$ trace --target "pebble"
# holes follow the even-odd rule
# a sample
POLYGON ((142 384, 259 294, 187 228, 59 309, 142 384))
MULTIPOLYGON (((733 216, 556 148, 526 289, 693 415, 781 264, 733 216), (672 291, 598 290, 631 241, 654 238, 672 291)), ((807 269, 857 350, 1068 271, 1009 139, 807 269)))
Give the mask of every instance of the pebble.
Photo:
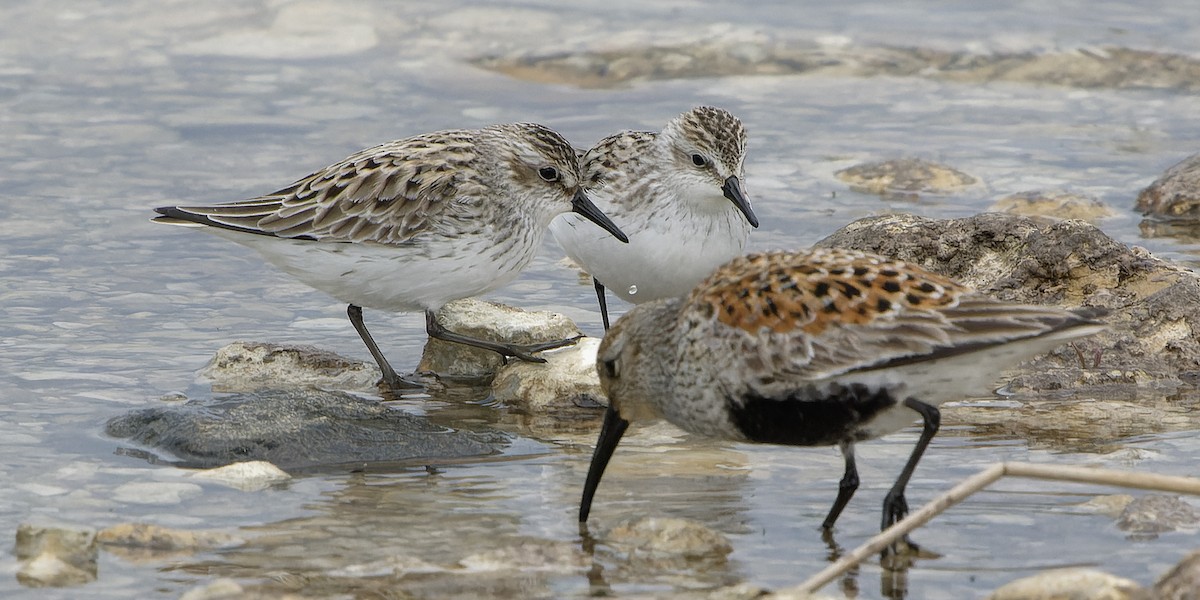
POLYGON ((723 557, 732 551, 732 546, 726 536, 696 522, 677 518, 655 517, 643 517, 619 523, 606 533, 603 541, 613 547, 632 555, 643 555, 653 557, 671 557, 700 558, 723 557))
POLYGON ((195 472, 190 475, 194 478, 207 480, 245 491, 259 491, 291 479, 290 475, 270 462, 264 461, 247 461, 195 472))

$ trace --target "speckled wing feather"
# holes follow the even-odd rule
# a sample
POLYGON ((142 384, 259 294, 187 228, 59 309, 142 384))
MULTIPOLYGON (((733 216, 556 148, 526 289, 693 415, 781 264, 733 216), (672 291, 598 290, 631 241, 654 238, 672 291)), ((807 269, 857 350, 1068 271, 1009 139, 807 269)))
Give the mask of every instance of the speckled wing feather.
POLYGON ((166 219, 182 220, 251 233, 290 238, 337 242, 355 242, 370 241, 385 244, 400 243, 429 228, 431 222, 457 198, 482 196, 482 190, 469 189, 480 184, 470 178, 470 164, 476 153, 472 130, 454 130, 439 132, 392 142, 364 150, 306 177, 279 191, 249 200, 212 205, 159 209, 166 219))
POLYGON ((823 249, 800 253, 776 252, 740 257, 721 267, 686 300, 693 308, 682 313, 695 320, 684 327, 695 344, 708 335, 730 340, 741 350, 746 366, 810 382, 854 371, 880 368, 956 354, 1026 337, 1041 335, 1088 320, 1084 317, 1059 308, 1007 303, 989 298, 941 276, 912 265, 864 253, 823 249))

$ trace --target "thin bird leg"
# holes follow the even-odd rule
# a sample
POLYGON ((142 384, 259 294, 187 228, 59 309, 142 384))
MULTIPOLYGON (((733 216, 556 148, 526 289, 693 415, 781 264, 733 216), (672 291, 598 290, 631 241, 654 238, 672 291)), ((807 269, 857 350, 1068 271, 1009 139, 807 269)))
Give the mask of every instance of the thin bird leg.
POLYGON ((842 441, 839 446, 844 457, 845 467, 844 476, 840 482, 837 497, 827 516, 820 527, 827 532, 831 530, 835 522, 858 488, 860 483, 856 468, 853 441, 842 441))
POLYGON ((449 331, 437 321, 435 312, 426 310, 426 331, 430 337, 444 341, 458 343, 493 351, 498 353, 505 357, 513 357, 527 362, 542 363, 547 361, 543 358, 533 356, 532 353, 575 344, 582 336, 576 336, 571 338, 536 344, 522 345, 484 340, 449 331))
POLYGON ((397 375, 369 333, 363 321, 362 308, 356 305, 350 304, 347 309, 347 314, 353 326, 377 363, 383 375, 382 381, 392 388, 420 388, 424 387, 418 382, 412 381, 397 375))
MULTIPOLYGON (((884 499, 881 530, 886 529, 906 516, 909 511, 905 497, 905 488, 926 448, 940 427, 940 411, 933 406, 912 398, 904 400, 904 405, 920 414, 924 422, 923 431, 906 464, 893 486, 884 499)), ((915 550, 918 547, 905 536, 901 540, 915 550)), ((898 549, 894 543, 885 553, 896 554, 898 549)))
POLYGON ((599 305, 602 316, 603 327, 606 332, 610 329, 610 321, 608 316, 605 289, 604 285, 597 279, 593 278, 594 287, 596 292, 599 305))

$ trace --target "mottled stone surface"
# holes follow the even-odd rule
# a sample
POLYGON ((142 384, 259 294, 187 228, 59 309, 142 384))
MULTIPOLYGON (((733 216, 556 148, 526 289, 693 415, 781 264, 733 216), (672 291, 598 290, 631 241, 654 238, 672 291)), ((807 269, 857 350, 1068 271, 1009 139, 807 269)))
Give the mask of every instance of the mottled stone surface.
POLYGON ((1192 552, 1159 579, 1153 587, 1154 595, 1154 600, 1200 600, 1200 550, 1192 552))
POLYGON ((111 551, 119 548, 164 552, 204 550, 232 546, 242 543, 242 539, 224 532, 210 531, 185 530, 170 528, 148 523, 122 523, 105 528, 97 534, 97 541, 111 551))
POLYGON ((723 557, 733 550, 726 536, 699 523, 684 519, 661 517, 642 517, 617 524, 604 535, 603 542, 634 555, 694 558, 706 558, 723 557))
POLYGON ((501 367, 492 383, 494 397, 497 401, 535 413, 545 413, 582 407, 595 407, 606 402, 601 391, 595 364, 600 339, 584 337, 574 346, 543 353, 548 362, 544 364, 539 364, 515 361, 501 367))
POLYGON ((348 359, 330 351, 306 345, 283 345, 268 343, 239 341, 231 343, 219 349, 209 363, 199 374, 210 381, 214 392, 243 392, 266 388, 313 386, 334 389, 373 389, 381 374, 374 364, 348 359))
POLYGON ((1161 260, 1142 249, 1127 247, 1086 222, 1072 220, 1046 224, 1014 215, 989 213, 967 218, 939 220, 907 215, 891 215, 857 220, 819 242, 816 246, 852 248, 898 258, 954 278, 1001 299, 1032 303, 1100 307, 1111 311, 1104 319, 1111 330, 1025 363, 1022 376, 1010 382, 1009 391, 1061 389, 1122 383, 1159 383, 1188 386, 1200 375, 1200 297, 1200 275, 1161 260))
POLYGON ((97 535, 94 529, 55 524, 23 523, 17 527, 14 551, 18 560, 23 561, 16 577, 22 585, 30 587, 61 587, 79 585, 95 580, 97 576, 97 560, 98 556, 97 535))
POLYGON ((725 76, 805 74, 827 76, 915 76, 966 83, 1001 81, 1047 84, 1081 88, 1150 88, 1184 90, 1200 90, 1200 60, 1190 56, 1119 47, 1094 48, 1083 51, 981 53, 973 51, 949 51, 926 48, 825 44, 802 40, 742 39, 705 41, 619 47, 611 43, 605 49, 551 54, 526 53, 483 57, 474 61, 480 66, 526 80, 591 87, 615 87, 634 81, 725 76))
POLYGON ((1148 494, 1137 497, 1124 507, 1117 523, 1118 528, 1129 533, 1130 537, 1136 539, 1153 539, 1159 534, 1184 529, 1195 529, 1200 523, 1200 511, 1180 497, 1161 494, 1148 494))
POLYGON ((988 209, 992 211, 1032 217, 1043 217, 1055 219, 1076 219, 1094 222, 1117 215, 1115 211, 1097 198, 1087 195, 1064 190, 1034 190, 1010 194, 999 199, 988 209))
POLYGON ((905 158, 868 163, 841 170, 835 173, 838 178, 850 184, 851 189, 867 193, 877 194, 890 198, 916 199, 922 194, 943 194, 954 192, 977 183, 978 179, 949 166, 920 159, 905 158))
POLYGON ((1200 153, 1197 153, 1172 166, 1139 194, 1134 208, 1148 216, 1170 219, 1200 220, 1200 153))
POLYGON ((1078 568, 1067 568, 1048 571, 1013 581, 1000 587, 988 596, 988 600, 1149 600, 1149 595, 1135 582, 1092 569, 1078 568))
POLYGON ((496 453, 508 444, 509 438, 502 434, 449 430, 420 417, 351 394, 310 389, 282 389, 224 396, 212 400, 138 410, 108 421, 107 434, 168 453, 178 459, 178 465, 194 468, 211 468, 249 460, 265 460, 289 471, 354 466, 375 462, 418 463, 429 460, 485 456, 496 453))
MULTIPOLYGON (((438 321, 449 331, 489 341, 519 344, 534 344, 565 339, 583 335, 575 323, 562 314, 542 311, 527 311, 497 303, 468 299, 448 303, 437 314, 438 321)), ((425 346, 418 370, 429 371, 451 378, 484 379, 492 377, 505 361, 498 353, 461 344, 429 339, 425 346)))

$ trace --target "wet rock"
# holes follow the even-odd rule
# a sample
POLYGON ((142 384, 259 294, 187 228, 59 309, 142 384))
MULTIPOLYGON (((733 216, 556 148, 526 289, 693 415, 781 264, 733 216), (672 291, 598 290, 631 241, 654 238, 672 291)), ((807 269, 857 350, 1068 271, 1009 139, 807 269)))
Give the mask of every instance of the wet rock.
POLYGON ((1108 495, 1098 496, 1077 506, 1115 518, 1119 517, 1125 509, 1134 499, 1133 495, 1123 494, 1108 495))
POLYGON ((508 445, 508 437, 499 433, 448 430, 425 419, 352 394, 311 389, 279 389, 225 396, 206 402, 193 400, 183 405, 172 405, 134 411, 108 421, 107 434, 169 453, 178 459, 177 465, 192 468, 211 468, 249 460, 265 460, 291 472, 308 469, 360 467, 365 463, 421 464, 442 459, 475 457, 493 454, 508 445))
POLYGON ((198 485, 189 483, 165 482, 130 482, 118 486, 113 492, 113 498, 120 502, 135 504, 173 505, 181 503, 184 497, 200 495, 204 490, 198 485))
POLYGON ((37 556, 25 562, 17 572, 16 577, 20 584, 29 587, 65 587, 85 584, 95 580, 98 576, 93 565, 92 570, 85 570, 67 562, 52 554, 46 553, 37 556))
POLYGON ((1040 190, 1015 193, 999 199, 988 209, 992 211, 1032 217, 1046 217, 1056 219, 1077 219, 1092 222, 1114 216, 1116 212, 1097 198, 1063 190, 1040 190))
POLYGON ((245 591, 241 585, 232 579, 221 578, 209 583, 190 589, 181 596, 179 600, 224 600, 243 599, 245 591))
POLYGON ((328 571, 326 575, 332 577, 358 578, 371 577, 402 577, 408 574, 417 573, 435 573, 447 571, 446 568, 428 562, 418 557, 405 555, 396 555, 367 563, 350 565, 328 571))
POLYGON ((209 380, 214 392, 242 392, 268 388, 314 386, 327 389, 372 390, 382 376, 375 365, 349 359, 334 353, 311 346, 238 341, 220 348, 207 366, 199 374, 209 380))
POLYGON ((643 517, 617 524, 604 535, 604 543, 629 555, 647 558, 722 559, 732 551, 732 546, 724 535, 696 522, 677 518, 653 517, 643 517))
POLYGON ((1117 522, 1118 529, 1129 532, 1130 539, 1155 539, 1158 534, 1183 529, 1195 529, 1200 522, 1200 512, 1190 504, 1179 497, 1160 494, 1149 494, 1134 499, 1124 508, 1117 522))
POLYGON ((245 491, 258 491, 289 480, 291 476, 271 463, 264 461, 248 461, 236 463, 213 469, 202 470, 192 474, 192 478, 205 479, 224 484, 245 491))
POLYGON ((1078 568, 1067 568, 1048 571, 1013 581, 997 589, 989 596, 987 600, 1063 600, 1067 599, 1108 600, 1149 600, 1147 593, 1135 582, 1092 569, 1078 568))
POLYGON ((989 213, 967 218, 938 220, 908 215, 890 215, 857 220, 816 244, 822 247, 840 247, 870 251, 921 265, 1002 299, 1031 303, 1102 307, 1111 311, 1104 319, 1111 330, 1029 361, 1007 388, 1013 393, 1052 389, 1077 389, 1091 385, 1145 383, 1189 389, 1200 369, 1200 287, 1200 275, 1161 260, 1142 249, 1118 243, 1090 224, 1073 220, 1045 224, 1020 216, 989 213))
POLYGON ((460 562, 461 566, 472 571, 495 571, 504 572, 527 571, 571 572, 583 570, 591 566, 591 557, 584 553, 576 543, 556 542, 541 540, 526 540, 520 542, 486 550, 463 558, 460 562))
POLYGON ((923 77, 967 83, 999 81, 1045 84, 1084 88, 1148 88, 1182 90, 1200 90, 1200 60, 1190 56, 1116 47, 1050 52, 1006 52, 983 54, 973 51, 947 51, 925 48, 851 45, 842 43, 816 43, 806 40, 780 40, 734 32, 717 38, 707 34, 703 40, 615 47, 610 41, 604 49, 550 54, 522 54, 477 58, 476 65, 522 79, 547 83, 563 83, 586 87, 615 87, 635 81, 724 76, 807 74, 811 75, 875 77, 880 76, 923 77))
POLYGON ((50 524, 37 524, 23 523, 18 526, 14 551, 18 559, 24 562, 17 574, 18 581, 23 585, 31 587, 58 587, 78 585, 95 580, 97 575, 97 542, 95 530, 50 524))
POLYGON ((1136 202, 1135 209, 1146 215, 1169 219, 1200 220, 1200 152, 1187 158, 1173 166, 1140 193, 1136 202))
MULTIPOLYGON (((520 344, 534 344, 565 339, 583 335, 575 323, 562 314, 542 311, 531 312, 497 303, 468 299, 449 303, 437 312, 438 322, 452 332, 490 341, 520 344)), ((498 353, 460 344, 430 338, 425 346, 418 370, 431 371, 443 377, 471 379, 490 379, 505 362, 498 353)))
POLYGON ((124 550, 141 550, 148 554, 158 555, 163 553, 186 552, 236 546, 244 541, 240 538, 227 533, 215 531, 194 531, 175 529, 144 523, 123 523, 103 529, 97 535, 97 541, 105 547, 107 551, 120 553, 124 550))
POLYGON ((546 352, 541 355, 548 363, 540 364, 515 361, 501 367, 492 383, 493 395, 496 400, 532 413, 554 413, 579 407, 594 407, 606 404, 600 388, 595 362, 600 340, 596 338, 584 337, 574 346, 546 352))
POLYGON ((1200 551, 1194 551, 1187 556, 1173 568, 1162 576, 1154 586, 1154 600, 1200 600, 1200 551))
POLYGON ((839 597, 816 593, 811 593, 796 589, 784 589, 773 592, 765 592, 758 596, 747 596, 747 598, 757 598, 763 600, 844 600, 848 596, 837 596, 839 597))
POLYGON ((877 194, 891 198, 916 199, 921 194, 942 194, 956 191, 979 182, 976 178, 944 165, 919 159, 895 159, 860 165, 841 170, 835 173, 838 178, 850 184, 851 189, 867 193, 877 194))

